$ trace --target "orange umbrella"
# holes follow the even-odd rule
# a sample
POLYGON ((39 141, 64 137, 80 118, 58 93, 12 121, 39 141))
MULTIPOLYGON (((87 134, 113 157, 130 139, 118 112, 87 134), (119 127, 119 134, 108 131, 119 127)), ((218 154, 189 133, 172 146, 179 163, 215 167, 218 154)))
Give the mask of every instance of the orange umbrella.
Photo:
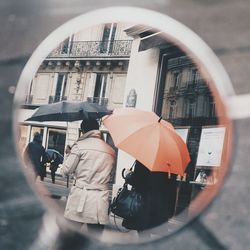
POLYGON ((155 113, 146 111, 139 110, 134 108, 122 108, 120 109, 115 109, 112 115, 109 115, 102 118, 104 125, 109 131, 113 139, 115 146, 131 155, 147 167, 150 171, 166 172, 183 175, 188 163, 189 163, 190 159, 189 153, 186 145, 180 136, 175 131, 172 125, 158 117, 155 113))

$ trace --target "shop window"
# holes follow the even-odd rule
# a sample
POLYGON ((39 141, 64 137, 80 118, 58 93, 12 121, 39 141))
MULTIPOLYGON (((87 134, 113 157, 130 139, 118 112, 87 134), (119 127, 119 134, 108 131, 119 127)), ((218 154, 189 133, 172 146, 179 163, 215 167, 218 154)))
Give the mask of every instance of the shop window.
POLYGON ((31 131, 31 132, 30 136, 29 141, 32 141, 35 133, 38 132, 42 137, 43 139, 44 132, 44 128, 42 127, 38 127, 32 126, 31 131))
POLYGON ((47 148, 50 149, 54 149, 61 153, 63 156, 64 152, 66 137, 66 130, 62 129, 58 129, 50 128, 48 130, 47 144, 47 148))

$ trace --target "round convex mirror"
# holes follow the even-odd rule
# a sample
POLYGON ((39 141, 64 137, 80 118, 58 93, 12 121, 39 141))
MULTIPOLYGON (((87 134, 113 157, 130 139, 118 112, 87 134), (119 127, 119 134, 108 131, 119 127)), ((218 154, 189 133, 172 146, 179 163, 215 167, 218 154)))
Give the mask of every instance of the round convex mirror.
POLYGON ((222 66, 212 52, 201 39, 186 27, 171 18, 152 11, 134 8, 108 8, 85 14, 70 21, 55 31, 41 43, 31 57, 23 71, 18 84, 15 101, 15 118, 16 144, 25 173, 46 206, 58 217, 66 219, 59 226, 72 228, 101 241, 121 244, 138 243, 156 240, 170 235, 183 227, 206 208, 218 192, 227 174, 232 142, 232 125, 223 102, 224 98, 232 92, 230 82, 222 66), (125 203, 119 207, 114 201, 118 194, 126 192, 134 192, 132 208, 128 210, 125 203), (128 184, 124 192, 125 178, 128 184), (120 212, 126 206, 126 211, 120 212))

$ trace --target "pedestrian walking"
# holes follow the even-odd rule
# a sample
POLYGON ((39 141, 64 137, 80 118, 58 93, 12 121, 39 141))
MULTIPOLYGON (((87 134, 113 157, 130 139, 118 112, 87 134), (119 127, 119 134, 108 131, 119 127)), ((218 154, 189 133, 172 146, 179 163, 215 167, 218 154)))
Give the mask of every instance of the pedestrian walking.
POLYGON ((71 189, 67 202, 64 215, 65 217, 79 225, 87 224, 88 231, 98 231, 99 235, 103 231, 104 225, 109 223, 109 217, 108 213, 109 205, 109 191, 108 186, 111 176, 111 172, 115 162, 115 152, 110 146, 103 141, 98 122, 94 119, 87 119, 82 121, 81 126, 81 130, 82 134, 78 140, 73 145, 70 153, 62 165, 60 171, 63 176, 74 174, 75 182, 71 189))
POLYGON ((137 192, 141 193, 143 198, 144 204, 142 211, 134 218, 130 219, 124 219, 122 224, 125 228, 134 230, 141 231, 155 227, 165 222, 167 222, 170 216, 170 195, 171 190, 170 187, 170 183, 167 173, 161 172, 152 172, 141 163, 139 161, 135 161, 134 170, 132 174, 127 181, 137 192))
POLYGON ((60 159, 57 153, 55 152, 53 152, 50 162, 50 163, 51 179, 53 184, 55 184, 55 180, 56 172, 58 168, 60 163, 61 163, 60 159))
POLYGON ((108 130, 113 140, 116 147, 124 151, 132 156, 136 159, 134 173, 129 175, 129 179, 134 180, 131 184, 133 187, 131 192, 126 191, 127 187, 126 183, 111 205, 111 207, 115 214, 122 215, 124 219, 123 226, 129 229, 134 229, 140 231, 155 227, 167 221, 175 213, 176 191, 177 184, 176 179, 176 175, 184 176, 187 166, 190 161, 190 155, 186 144, 176 132, 172 124, 164 120, 153 112, 146 111, 133 108, 121 108, 114 110, 112 114, 104 117, 102 121, 104 125, 108 130), (130 207, 131 213, 126 214, 122 208, 127 206, 134 198, 138 198, 138 203, 134 202, 130 207), (131 194, 134 196, 129 200, 131 194), (122 195, 127 195, 127 197, 122 197, 122 195), (122 201, 120 197, 125 198, 122 201), (142 210, 140 205, 144 206, 142 210))
POLYGON ((33 141, 28 144, 24 152, 24 162, 25 162, 28 169, 32 171, 32 175, 34 175, 34 176, 35 181, 39 175, 42 182, 43 181, 45 176, 46 176, 46 168, 45 164, 47 160, 46 152, 44 147, 42 145, 42 137, 40 133, 36 132, 33 137, 33 141))

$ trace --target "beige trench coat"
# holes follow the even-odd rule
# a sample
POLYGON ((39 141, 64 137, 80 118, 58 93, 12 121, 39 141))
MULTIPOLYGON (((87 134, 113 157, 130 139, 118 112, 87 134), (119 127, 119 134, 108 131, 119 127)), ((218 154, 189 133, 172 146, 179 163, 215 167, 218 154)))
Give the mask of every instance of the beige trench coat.
POLYGON ((63 176, 74 173, 75 183, 72 187, 66 205, 64 216, 68 219, 79 222, 94 224, 108 224, 109 222, 108 210, 109 206, 109 195, 108 184, 110 180, 112 168, 114 167, 115 157, 115 153, 113 149, 101 139, 101 133, 97 130, 93 130, 88 132, 78 139, 78 141, 74 144, 68 157, 63 163, 60 171, 63 176))

